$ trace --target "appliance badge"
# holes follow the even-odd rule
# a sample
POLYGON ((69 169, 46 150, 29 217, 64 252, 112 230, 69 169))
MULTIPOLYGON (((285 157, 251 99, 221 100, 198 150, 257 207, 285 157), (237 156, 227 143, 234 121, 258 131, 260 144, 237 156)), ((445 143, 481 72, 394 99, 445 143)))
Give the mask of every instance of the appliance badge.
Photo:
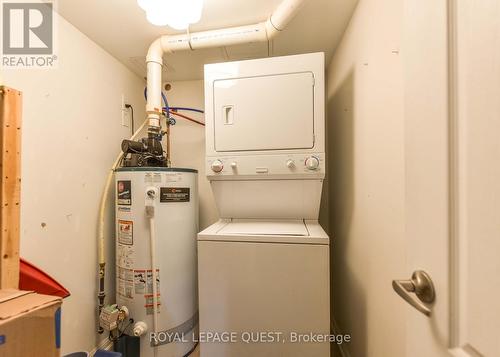
POLYGON ((190 200, 190 188, 167 187, 161 187, 160 190, 160 202, 189 202, 190 200))

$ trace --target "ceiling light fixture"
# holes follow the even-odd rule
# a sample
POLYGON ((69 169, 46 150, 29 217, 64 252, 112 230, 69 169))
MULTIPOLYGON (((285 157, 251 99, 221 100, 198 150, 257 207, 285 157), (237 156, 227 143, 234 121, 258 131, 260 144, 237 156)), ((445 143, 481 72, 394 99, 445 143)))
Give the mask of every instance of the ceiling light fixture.
POLYGON ((203 0, 137 0, 138 5, 145 11, 147 20, 154 25, 159 26, 169 26, 178 30, 186 30, 190 24, 196 23, 200 20, 203 6, 203 0))

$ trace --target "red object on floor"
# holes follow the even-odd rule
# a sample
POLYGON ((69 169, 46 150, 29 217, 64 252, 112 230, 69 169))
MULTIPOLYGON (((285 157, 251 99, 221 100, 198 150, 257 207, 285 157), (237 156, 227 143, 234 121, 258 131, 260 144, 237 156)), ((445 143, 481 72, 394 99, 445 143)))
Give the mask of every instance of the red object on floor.
POLYGON ((20 261, 20 272, 19 289, 21 290, 34 291, 41 294, 57 296, 64 298, 70 296, 70 292, 50 276, 35 266, 21 258, 20 261))

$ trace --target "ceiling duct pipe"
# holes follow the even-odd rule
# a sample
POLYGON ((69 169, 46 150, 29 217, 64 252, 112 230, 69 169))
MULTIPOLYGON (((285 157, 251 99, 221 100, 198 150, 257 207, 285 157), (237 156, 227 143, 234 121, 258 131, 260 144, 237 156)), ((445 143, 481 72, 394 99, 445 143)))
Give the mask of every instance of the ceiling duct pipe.
POLYGON ((146 110, 150 132, 158 132, 160 129, 160 122, 162 106, 161 99, 163 54, 187 50, 192 50, 204 48, 220 47, 233 45, 268 41, 274 38, 278 32, 282 31, 298 11, 305 0, 284 0, 274 11, 267 21, 251 25, 243 26, 178 35, 166 35, 162 36, 153 42, 150 47, 146 58, 147 68, 147 91, 148 95, 147 100, 146 110))

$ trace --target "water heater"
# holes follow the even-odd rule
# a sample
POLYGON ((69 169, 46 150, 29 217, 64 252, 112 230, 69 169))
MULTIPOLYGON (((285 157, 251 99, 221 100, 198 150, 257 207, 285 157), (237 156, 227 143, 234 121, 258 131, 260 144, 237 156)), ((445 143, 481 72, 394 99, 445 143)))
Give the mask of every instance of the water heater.
POLYGON ((116 170, 116 301, 119 306, 126 306, 129 315, 134 321, 131 327, 124 333, 140 335, 141 357, 157 356, 162 357, 181 357, 193 350, 197 332, 198 314, 197 310, 196 237, 198 230, 198 207, 197 170, 166 167, 121 167, 116 170), (156 331, 154 331, 154 309, 157 310, 156 331), (155 274, 152 269, 152 260, 153 256, 155 261, 155 274), (158 299, 153 299, 155 292, 158 299))

